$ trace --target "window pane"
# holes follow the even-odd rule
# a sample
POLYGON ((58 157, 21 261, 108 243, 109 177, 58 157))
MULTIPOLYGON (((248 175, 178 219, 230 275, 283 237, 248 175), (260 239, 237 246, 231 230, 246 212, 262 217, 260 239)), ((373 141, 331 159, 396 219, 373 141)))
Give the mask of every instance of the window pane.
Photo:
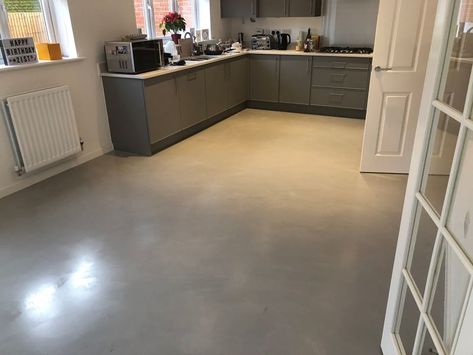
POLYGON ((473 262, 473 228, 472 224, 473 216, 473 190, 472 186, 473 178, 473 131, 468 132, 459 171, 456 182, 456 187, 454 193, 452 206, 447 225, 450 232, 454 235, 456 239, 473 262))
POLYGON ((8 16, 8 22, 11 38, 20 37, 33 37, 35 43, 48 42, 49 38, 47 30, 45 18, 39 0, 5 0, 5 5, 8 16))
POLYGON ((160 27, 160 25, 164 16, 170 12, 170 4, 169 0, 153 0, 154 17, 155 19, 156 34, 157 36, 161 36, 163 35, 162 30, 160 27))
POLYGON ((185 18, 186 22, 186 31, 187 31, 191 28, 195 28, 194 11, 193 5, 194 1, 195 0, 177 0, 177 11, 185 18))
POLYGON ((470 275, 450 247, 445 244, 442 255, 442 262, 437 283, 437 287, 435 291, 433 304, 430 313, 436 327, 442 337, 445 347, 451 351, 455 334, 459 321, 464 302, 468 287, 470 275))
POLYGON ((136 24, 137 29, 141 29, 143 33, 146 33, 145 15, 144 12, 144 5, 143 7, 144 1, 142 0, 134 0, 136 24))
POLYGON ((469 32, 473 24, 473 13, 471 4, 471 0, 462 0, 460 6, 460 10, 456 25, 453 29, 454 41, 452 53, 447 60, 448 69, 445 89, 440 95, 439 99, 460 111, 464 110, 466 96, 469 80, 471 74, 473 51, 473 33, 469 32))
POLYGON ((433 134, 433 144, 428 175, 423 187, 423 192, 425 196, 440 215, 443 206, 451 168, 460 128, 460 124, 455 120, 438 111, 437 110, 434 122, 433 134))
POLYGON ((201 29, 210 29, 211 25, 210 16, 210 1, 208 0, 195 0, 197 4, 197 8, 196 21, 195 27, 201 29))
POLYGON ((440 353, 436 350, 436 348, 428 330, 426 328, 426 333, 422 350, 420 354, 423 355, 431 355, 436 353, 440 353))
POLYGON ((424 292, 429 268, 431 260, 436 237, 438 230, 435 224, 422 207, 419 207, 420 213, 417 231, 412 240, 415 242, 414 251, 410 272, 413 278, 422 295, 424 292))
POLYGON ((420 320, 420 314, 419 310, 411 293, 405 282, 404 286, 406 290, 406 294, 404 303, 404 307, 400 310, 400 314, 401 320, 399 330, 399 334, 404 348, 407 354, 412 354, 419 320, 420 320))

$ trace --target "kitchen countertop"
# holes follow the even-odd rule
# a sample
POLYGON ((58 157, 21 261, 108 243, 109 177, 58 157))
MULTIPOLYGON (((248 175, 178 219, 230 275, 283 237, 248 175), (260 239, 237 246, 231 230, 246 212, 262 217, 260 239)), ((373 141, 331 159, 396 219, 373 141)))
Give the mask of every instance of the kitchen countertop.
POLYGON ((372 58, 372 54, 338 54, 314 52, 308 52, 310 53, 292 50, 247 50, 240 53, 230 53, 217 56, 211 59, 199 61, 186 61, 186 66, 169 66, 163 67, 157 70, 147 72, 139 74, 127 74, 111 73, 105 72, 100 75, 104 77, 122 78, 126 79, 145 80, 167 75, 215 63, 233 58, 236 58, 252 54, 261 55, 278 55, 297 56, 342 57, 365 58, 372 58))

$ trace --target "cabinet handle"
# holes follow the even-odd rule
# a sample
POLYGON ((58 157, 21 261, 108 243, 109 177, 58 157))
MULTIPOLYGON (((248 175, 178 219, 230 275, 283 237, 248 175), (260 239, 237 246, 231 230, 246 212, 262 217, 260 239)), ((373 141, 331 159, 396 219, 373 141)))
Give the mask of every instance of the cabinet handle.
POLYGON ((279 83, 280 77, 280 71, 279 69, 280 57, 277 57, 276 62, 276 76, 279 83))
POLYGON ((193 74, 188 74, 187 76, 187 80, 189 81, 193 81, 197 79, 197 74, 195 73, 191 73, 193 74))
POLYGON ((312 58, 308 58, 307 61, 307 73, 310 74, 311 72, 311 62, 312 58))
POLYGON ((329 101, 332 101, 341 102, 343 99, 345 95, 345 94, 334 93, 330 93, 329 95, 331 100, 329 101))
POLYGON ((346 78, 347 74, 332 74, 331 77, 331 81, 337 83, 344 82, 346 78))

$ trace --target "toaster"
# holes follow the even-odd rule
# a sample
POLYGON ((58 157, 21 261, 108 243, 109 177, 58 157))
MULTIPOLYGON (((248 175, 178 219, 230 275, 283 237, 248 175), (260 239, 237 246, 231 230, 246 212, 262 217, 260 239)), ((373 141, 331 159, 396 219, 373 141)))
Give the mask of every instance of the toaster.
POLYGON ((254 50, 269 50, 272 48, 272 44, 273 38, 271 35, 253 35, 251 39, 251 48, 254 50))

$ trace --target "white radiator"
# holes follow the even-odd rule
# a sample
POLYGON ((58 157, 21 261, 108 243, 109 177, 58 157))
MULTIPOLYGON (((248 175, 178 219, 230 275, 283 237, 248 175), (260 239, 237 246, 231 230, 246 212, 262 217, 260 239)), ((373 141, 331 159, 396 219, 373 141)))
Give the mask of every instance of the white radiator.
POLYGON ((16 170, 19 174, 32 172, 69 157, 81 151, 81 143, 75 118, 70 92, 67 86, 52 88, 23 94, 6 98, 4 107, 7 124, 9 131, 17 164, 16 170))

